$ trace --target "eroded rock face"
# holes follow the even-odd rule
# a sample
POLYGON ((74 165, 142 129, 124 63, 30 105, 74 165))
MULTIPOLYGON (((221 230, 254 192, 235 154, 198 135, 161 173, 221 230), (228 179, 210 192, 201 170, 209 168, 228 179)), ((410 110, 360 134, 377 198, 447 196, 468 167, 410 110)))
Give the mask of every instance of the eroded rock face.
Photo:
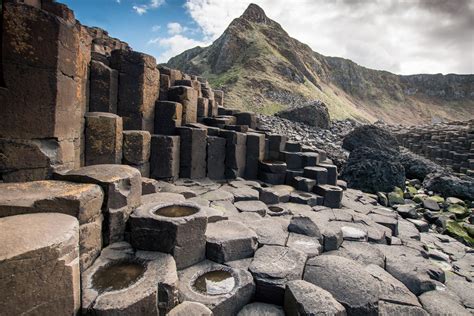
POLYGON ((160 252, 135 251, 127 242, 120 242, 112 244, 103 250, 101 255, 88 270, 82 274, 82 309, 85 314, 90 315, 100 314, 107 315, 119 314, 124 315, 149 315, 168 312, 178 303, 177 288, 178 277, 175 262, 172 256, 160 252))
POLYGON ((17 315, 31 313, 39 314, 72 315, 77 313, 81 305, 80 294, 79 245, 79 224, 76 218, 68 215, 55 213, 42 213, 40 214, 28 214, 4 217, 0 219, 0 279, 0 304, 5 315, 17 315))

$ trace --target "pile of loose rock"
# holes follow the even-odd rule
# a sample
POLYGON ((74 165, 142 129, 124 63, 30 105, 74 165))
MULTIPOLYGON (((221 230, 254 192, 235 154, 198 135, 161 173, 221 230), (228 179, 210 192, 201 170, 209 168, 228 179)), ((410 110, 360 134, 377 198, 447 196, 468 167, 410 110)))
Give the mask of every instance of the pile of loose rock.
POLYGON ((345 136, 357 126, 361 125, 353 120, 332 121, 330 128, 324 129, 315 127, 302 123, 293 121, 275 116, 258 115, 259 125, 262 129, 271 131, 275 133, 287 136, 289 140, 297 142, 305 146, 323 149, 327 152, 329 158, 339 167, 340 169, 347 159, 348 153, 341 148, 342 141, 345 136))

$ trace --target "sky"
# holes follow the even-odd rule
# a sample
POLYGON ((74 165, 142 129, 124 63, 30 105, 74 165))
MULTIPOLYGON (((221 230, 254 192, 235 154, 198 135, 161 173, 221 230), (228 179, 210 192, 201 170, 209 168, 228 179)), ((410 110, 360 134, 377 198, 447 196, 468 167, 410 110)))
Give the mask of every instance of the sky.
POLYGON ((59 0, 73 9, 77 18, 85 25, 103 27, 111 35, 129 43, 134 50, 144 52, 154 56, 161 63, 191 47, 209 45, 220 36, 233 19, 239 17, 251 1, 260 5, 269 17, 282 25, 289 35, 308 45, 315 51, 324 55, 348 58, 365 67, 393 72, 398 74, 445 73, 474 74, 474 0, 267 0, 63 0, 59 0))

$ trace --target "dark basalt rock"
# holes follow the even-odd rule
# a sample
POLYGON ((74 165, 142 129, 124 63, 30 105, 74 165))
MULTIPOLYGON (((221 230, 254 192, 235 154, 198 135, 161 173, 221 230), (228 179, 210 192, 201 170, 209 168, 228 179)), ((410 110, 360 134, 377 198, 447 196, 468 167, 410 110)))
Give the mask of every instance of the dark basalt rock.
POLYGON ((439 192, 446 196, 452 196, 464 199, 474 200, 474 179, 470 177, 466 176, 462 178, 457 177, 451 174, 444 172, 437 172, 428 175, 425 179, 423 183, 423 187, 430 191, 439 192))
POLYGON ((328 110, 326 105, 322 102, 318 101, 314 101, 291 109, 278 112, 278 113, 275 115, 292 121, 304 123, 311 126, 327 129, 331 127, 331 122, 328 110))
POLYGON ((394 187, 405 187, 405 170, 403 166, 391 152, 373 148, 364 147, 358 148, 351 152, 349 159, 342 172, 342 177, 347 183, 349 187, 359 189, 368 192, 375 193, 381 191, 387 192, 392 191, 394 187))
POLYGON ((356 128, 346 136, 343 140, 342 147, 348 151, 352 151, 358 148, 365 147, 382 150, 397 150, 399 145, 399 144, 395 137, 388 131, 382 128, 372 125, 363 125, 356 128))

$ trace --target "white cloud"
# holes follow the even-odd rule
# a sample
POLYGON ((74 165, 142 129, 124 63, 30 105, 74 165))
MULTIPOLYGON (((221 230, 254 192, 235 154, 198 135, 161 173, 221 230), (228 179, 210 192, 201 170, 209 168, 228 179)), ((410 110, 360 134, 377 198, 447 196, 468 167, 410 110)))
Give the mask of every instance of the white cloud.
POLYGON ((159 25, 153 25, 152 28, 152 32, 158 32, 161 28, 161 26, 159 25))
MULTIPOLYGON (((136 11, 137 14, 142 15, 146 13, 147 13, 147 11, 151 9, 155 9, 159 7, 165 3, 165 0, 150 0, 149 4, 135 5, 131 8, 136 11)), ((116 0, 119 1, 121 0, 116 0)))
POLYGON ((167 24, 168 32, 170 35, 174 35, 182 33, 188 30, 187 29, 187 28, 182 26, 180 23, 174 22, 172 22, 167 24))
POLYGON ((167 38, 156 38, 148 40, 148 45, 157 45, 161 48, 164 48, 165 50, 161 55, 157 56, 157 62, 161 63, 166 62, 171 58, 179 54, 188 49, 198 46, 206 46, 210 43, 198 41, 187 37, 180 34, 175 35, 167 38))
POLYGON ((120 4, 121 2, 121 0, 116 0, 116 3, 120 4))
POLYGON ((401 74, 424 73, 474 73, 474 60, 471 55, 474 50, 474 41, 471 32, 474 26, 472 15, 474 11, 471 0, 442 1, 414 0, 409 1, 321 0, 302 0, 290 2, 286 0, 186 0, 185 7, 190 15, 202 29, 205 41, 212 41, 219 37, 232 20, 240 15, 252 1, 262 7, 270 18, 278 22, 291 36, 308 45, 315 51, 324 55, 348 58, 366 67, 386 70, 401 74))

